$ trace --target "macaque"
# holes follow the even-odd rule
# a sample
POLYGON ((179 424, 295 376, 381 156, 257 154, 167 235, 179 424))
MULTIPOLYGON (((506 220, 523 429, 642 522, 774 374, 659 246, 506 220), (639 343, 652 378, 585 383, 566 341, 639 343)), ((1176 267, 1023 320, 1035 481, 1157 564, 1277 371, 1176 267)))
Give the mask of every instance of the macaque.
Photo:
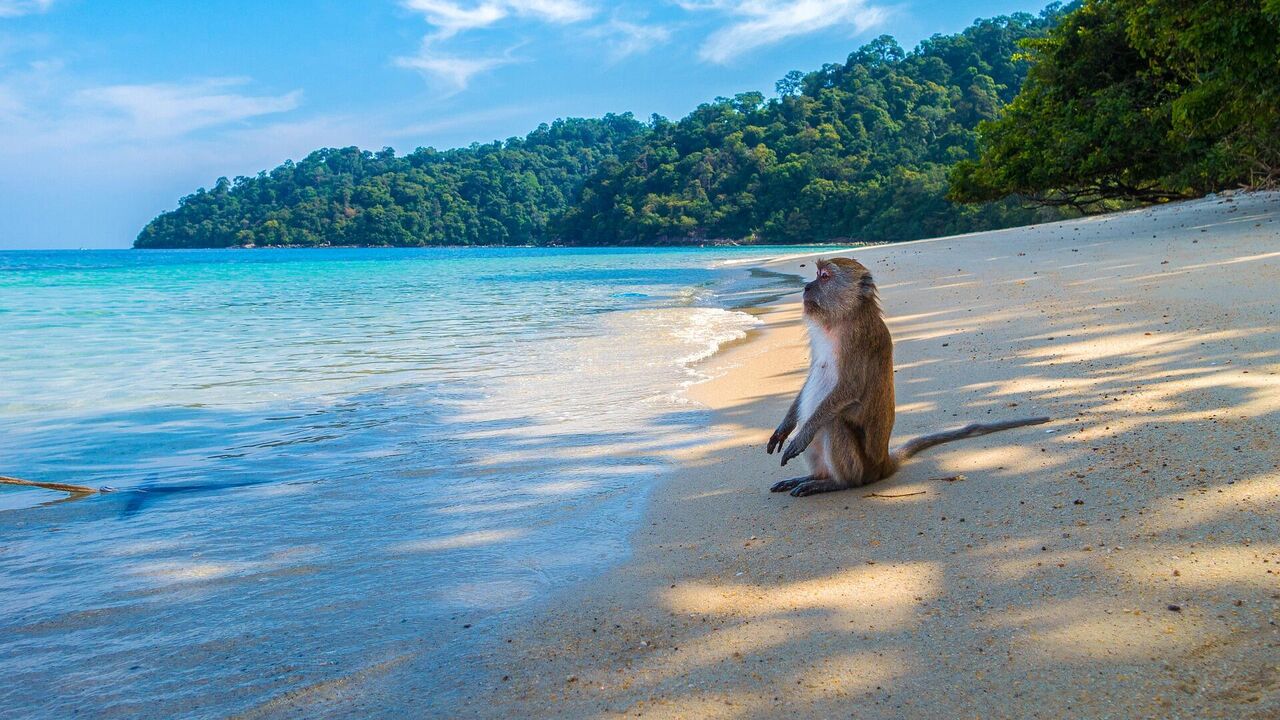
POLYGON ((770 490, 803 496, 857 487, 891 476, 906 459, 928 448, 951 441, 1049 421, 1047 416, 973 425, 918 437, 893 450, 888 447, 895 417, 892 338, 882 316, 875 284, 869 269, 851 258, 833 258, 817 261, 817 278, 804 287, 803 308, 810 341, 810 369, 805 384, 767 444, 767 453, 782 452, 781 465, 803 453, 811 474, 777 482, 770 490), (795 437, 785 443, 798 426, 795 437))

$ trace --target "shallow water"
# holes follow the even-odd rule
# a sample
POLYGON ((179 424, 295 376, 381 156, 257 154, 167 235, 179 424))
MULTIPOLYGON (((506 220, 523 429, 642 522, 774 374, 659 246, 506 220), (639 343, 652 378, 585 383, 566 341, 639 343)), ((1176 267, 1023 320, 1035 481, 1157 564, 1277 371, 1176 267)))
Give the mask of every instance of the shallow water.
POLYGON ((343 675, 403 652, 464 653, 451 630, 464 623, 499 622, 510 610, 622 557, 645 492, 663 470, 664 426, 698 427, 706 417, 679 392, 700 377, 696 363, 755 324, 736 308, 792 285, 789 278, 747 272, 750 261, 778 250, 366 249, 346 250, 0 252, 0 474, 115 489, 88 499, 59 502, 60 494, 0 487, 0 707, 23 716, 221 717, 301 687, 343 675))

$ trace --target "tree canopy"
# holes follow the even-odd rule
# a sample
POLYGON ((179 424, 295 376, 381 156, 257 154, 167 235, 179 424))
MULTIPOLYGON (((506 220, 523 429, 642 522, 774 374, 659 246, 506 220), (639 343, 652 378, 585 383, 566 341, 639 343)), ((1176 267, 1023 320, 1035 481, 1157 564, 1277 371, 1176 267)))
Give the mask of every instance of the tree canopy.
POLYGON ((767 100, 761 93, 746 93, 705 104, 678 122, 657 121, 636 157, 609 161, 590 179, 556 228, 571 243, 645 243, 697 238, 725 238, 772 243, 836 240, 901 240, 1034 222, 1035 216, 1016 202, 1005 201, 974 208, 947 202, 947 173, 956 162, 975 154, 978 122, 993 119, 1021 88, 1028 64, 1014 57, 1019 41, 1041 35, 1061 12, 1056 4, 1037 17, 1024 13, 980 21, 955 36, 934 35, 909 53, 885 35, 853 52, 846 61, 805 74, 793 71, 776 84, 777 97, 767 100))
POLYGON ((976 157, 979 123, 993 120, 1021 91, 1030 63, 1016 55, 1020 42, 1044 36, 1064 11, 1055 3, 1038 16, 1022 13, 978 21, 959 34, 933 36, 908 53, 887 35, 862 46, 845 60, 808 73, 792 71, 776 84, 774 97, 753 91, 708 102, 677 122, 656 116, 645 124, 628 114, 556 121, 520 138, 446 151, 423 148, 398 158, 392 150, 324 149, 251 178, 225 179, 182 199, 178 207, 155 218, 139 234, 136 247, 221 247, 251 245, 634 244, 728 239, 745 242, 782 243, 839 240, 899 240, 1025 224, 1047 216, 1011 198, 970 206, 947 201, 948 175, 957 162, 976 157))
POLYGON ((1270 184, 1280 180, 1280 0, 1086 0, 1043 37, 1023 41, 1026 57, 1033 62, 1025 85, 999 118, 979 125, 979 157, 959 162, 953 173, 951 198, 964 201, 988 201, 1015 194, 1050 204, 1067 204, 1088 210, 1109 199, 1146 202, 1187 197, 1228 186, 1270 184))
POLYGON ((588 175, 648 132, 646 125, 627 113, 596 119, 566 119, 543 125, 525 137, 445 151, 424 148, 398 158, 390 148, 374 153, 354 147, 316 150, 298 163, 289 162, 254 177, 220 178, 212 189, 202 189, 182 199, 178 208, 154 218, 139 234, 134 247, 152 248, 284 245, 305 246, 332 245, 389 246, 543 244, 549 242, 548 219, 563 211, 588 175))

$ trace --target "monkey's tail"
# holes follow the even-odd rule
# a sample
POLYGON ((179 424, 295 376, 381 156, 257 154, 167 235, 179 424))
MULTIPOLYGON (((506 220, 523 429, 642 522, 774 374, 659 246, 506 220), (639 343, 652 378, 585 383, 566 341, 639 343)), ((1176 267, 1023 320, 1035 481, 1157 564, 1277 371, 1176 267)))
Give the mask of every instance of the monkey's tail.
POLYGON ((896 465, 926 449, 945 443, 961 439, 970 438, 1019 427, 1042 424, 1050 421, 1050 417, 1034 417, 991 423, 972 423, 961 428, 920 436, 908 441, 891 453, 896 465))

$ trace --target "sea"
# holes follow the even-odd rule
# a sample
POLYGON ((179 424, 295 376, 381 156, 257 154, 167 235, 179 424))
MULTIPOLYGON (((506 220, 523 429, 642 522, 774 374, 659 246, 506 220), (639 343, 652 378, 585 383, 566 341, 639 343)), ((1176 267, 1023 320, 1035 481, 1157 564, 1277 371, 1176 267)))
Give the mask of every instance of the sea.
POLYGON ((537 601, 624 559, 647 495, 668 470, 672 432, 708 428, 708 410, 684 396, 689 385, 708 379, 704 361, 726 343, 746 337, 759 322, 745 309, 796 289, 799 279, 753 268, 763 259, 817 248, 563 249, 508 248, 9 251, 0 252, 0 475, 104 489, 87 497, 0 485, 0 716, 33 719, 74 717, 225 718, 406 654, 435 661, 442 684, 474 648, 537 601))

